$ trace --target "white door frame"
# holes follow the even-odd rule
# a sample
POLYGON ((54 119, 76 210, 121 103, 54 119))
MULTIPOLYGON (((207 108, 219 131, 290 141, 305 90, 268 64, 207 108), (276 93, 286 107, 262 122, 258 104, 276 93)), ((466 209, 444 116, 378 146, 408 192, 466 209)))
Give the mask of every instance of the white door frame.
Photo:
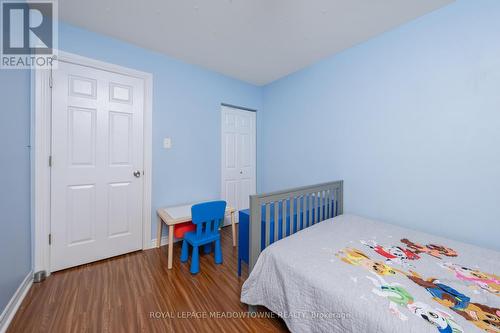
MULTIPOLYGON (((33 135, 32 143, 34 147, 34 180, 32 184, 33 219, 33 265, 34 272, 45 271, 49 276, 51 267, 50 262, 50 251, 49 238, 51 222, 50 202, 51 194, 51 185, 49 159, 51 152, 51 112, 52 107, 51 94, 52 76, 50 70, 33 70, 31 76, 33 124, 32 129, 33 135)), ((152 168, 152 102, 153 78, 152 74, 61 51, 58 51, 58 60, 129 76, 144 80, 144 128, 143 133, 144 137, 143 160, 144 169, 143 180, 143 204, 142 221, 143 225, 142 250, 151 248, 151 190, 152 168)))
MULTIPOLYGON (((220 162, 221 160, 220 169, 220 173, 221 177, 220 184, 221 184, 220 193, 221 198, 226 197, 224 180, 225 178, 225 171, 223 165, 222 156, 224 148, 224 139, 223 137, 224 133, 224 129, 222 123, 222 111, 224 107, 246 112, 251 112, 255 114, 254 131, 254 159, 254 188, 257 189, 257 110, 243 107, 240 107, 228 104, 222 103, 220 106, 220 124, 221 128, 220 131, 221 135, 220 140, 221 149, 220 162)), ((239 217, 237 213, 235 217, 237 223, 239 221, 239 217)))

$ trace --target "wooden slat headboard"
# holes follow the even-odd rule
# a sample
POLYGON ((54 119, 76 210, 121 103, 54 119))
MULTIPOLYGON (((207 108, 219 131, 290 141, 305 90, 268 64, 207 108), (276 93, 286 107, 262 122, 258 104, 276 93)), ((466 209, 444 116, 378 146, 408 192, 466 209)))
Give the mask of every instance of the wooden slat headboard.
POLYGON ((252 270, 262 250, 274 242, 321 221, 334 217, 343 213, 343 181, 337 181, 263 194, 257 194, 250 197, 250 244, 249 269, 252 270))

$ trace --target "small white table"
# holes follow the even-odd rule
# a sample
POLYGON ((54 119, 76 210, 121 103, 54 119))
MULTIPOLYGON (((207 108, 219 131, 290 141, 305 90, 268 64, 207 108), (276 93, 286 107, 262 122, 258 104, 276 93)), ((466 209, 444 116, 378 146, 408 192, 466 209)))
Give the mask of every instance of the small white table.
MULTIPOLYGON (((188 204, 186 205, 162 208, 157 210, 158 219, 157 234, 157 247, 160 247, 161 243, 162 229, 164 222, 168 227, 168 269, 172 269, 173 255, 173 250, 174 226, 177 224, 188 222, 192 220, 191 213, 191 208, 193 204, 188 204)), ((236 232, 235 219, 234 215, 236 210, 230 206, 226 206, 225 215, 230 214, 230 217, 232 229, 233 247, 236 247, 236 232)))

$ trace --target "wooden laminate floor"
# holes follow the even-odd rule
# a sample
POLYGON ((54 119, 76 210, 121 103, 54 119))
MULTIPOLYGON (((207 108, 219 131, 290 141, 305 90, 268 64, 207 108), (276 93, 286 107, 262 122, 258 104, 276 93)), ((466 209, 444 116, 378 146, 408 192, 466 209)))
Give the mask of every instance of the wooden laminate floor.
POLYGON ((213 254, 200 256, 201 272, 194 276, 189 273, 189 262, 185 264, 180 263, 180 242, 174 245, 174 265, 172 270, 167 269, 166 247, 133 253, 54 273, 46 281, 33 285, 10 325, 8 332, 194 332, 286 332, 287 328, 283 321, 270 312, 264 313, 264 318, 241 317, 246 315, 246 306, 239 301, 241 287, 247 275, 245 268, 242 278, 238 278, 236 273, 237 261, 237 249, 232 247, 230 227, 222 228, 223 265, 213 264, 213 254))

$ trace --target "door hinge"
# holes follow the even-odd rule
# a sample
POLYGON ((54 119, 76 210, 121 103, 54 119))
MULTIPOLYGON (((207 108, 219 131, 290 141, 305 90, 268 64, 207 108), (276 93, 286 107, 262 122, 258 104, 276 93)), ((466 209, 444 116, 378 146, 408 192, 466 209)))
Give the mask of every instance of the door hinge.
POLYGON ((52 167, 52 155, 50 155, 49 158, 48 163, 49 167, 52 167))
POLYGON ((50 233, 48 236, 49 245, 53 244, 52 243, 52 237, 50 233))

